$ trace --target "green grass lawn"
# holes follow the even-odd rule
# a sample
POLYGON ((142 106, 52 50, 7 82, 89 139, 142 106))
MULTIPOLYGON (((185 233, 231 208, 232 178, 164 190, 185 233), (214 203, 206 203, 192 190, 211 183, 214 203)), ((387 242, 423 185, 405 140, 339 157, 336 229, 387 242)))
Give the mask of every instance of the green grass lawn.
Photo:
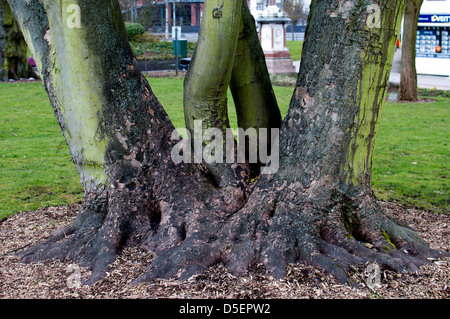
POLYGON ((441 211, 449 212, 450 198, 449 176, 450 160, 450 129, 449 124, 450 98, 436 97, 437 103, 386 103, 384 110, 379 134, 374 155, 372 184, 377 195, 382 200, 399 202, 406 205, 441 211))
POLYGON ((75 202, 82 198, 82 189, 74 166, 71 161, 67 147, 49 103, 48 97, 40 83, 26 84, 0 83, 0 218, 17 211, 31 210, 48 205, 56 205, 75 202))
POLYGON ((286 41, 286 47, 289 49, 291 57, 292 60, 295 61, 301 60, 301 56, 303 44, 303 41, 286 41))
MULTIPOLYGON (((183 78, 174 78, 169 79, 165 78, 150 78, 149 82, 155 94, 164 107, 169 116, 176 127, 185 127, 184 121, 183 104, 183 78)), ((293 87, 274 87, 274 89, 282 114, 286 114, 294 89, 293 87)), ((234 107, 232 96, 230 91, 228 91, 229 112, 230 126, 233 127, 237 127, 237 119, 234 107)))
MULTIPOLYGON (((81 200, 83 195, 77 173, 71 161, 67 147, 57 124, 46 94, 41 83, 0 83, 0 219, 15 212, 30 210, 45 206, 73 203, 81 200)), ((378 198, 438 211, 448 211, 449 199, 449 134, 448 119, 450 98, 436 97, 438 103, 428 104, 413 104, 387 103, 383 114, 380 132, 375 153, 373 173, 373 184, 378 198)), ((182 98, 183 78, 151 78, 149 81, 153 90, 160 100, 176 127, 184 127, 184 117, 182 107, 182 98)), ((293 87, 278 87, 274 88, 283 115, 286 111, 293 92, 293 87)), ((232 127, 237 127, 236 120, 230 93, 230 119, 232 127)))

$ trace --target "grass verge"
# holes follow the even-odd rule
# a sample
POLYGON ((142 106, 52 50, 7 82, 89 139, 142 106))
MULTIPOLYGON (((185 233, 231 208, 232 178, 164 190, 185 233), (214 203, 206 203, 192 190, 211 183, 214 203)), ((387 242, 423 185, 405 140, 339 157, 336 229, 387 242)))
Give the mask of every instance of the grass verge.
MULTIPOLYGON (((0 83, 0 219, 19 211, 31 210, 46 206, 51 206, 73 203, 81 200, 83 195, 78 176, 44 90, 41 83, 0 83)), ((448 119, 450 98, 443 96, 436 96, 437 103, 424 104, 386 103, 374 157, 372 182, 375 192, 380 199, 441 212, 448 212, 449 202, 449 151, 450 131, 448 125, 448 119)), ((150 78, 149 82, 176 127, 184 127, 184 118, 182 102, 183 78, 150 78)), ((275 86, 274 90, 277 97, 282 114, 286 114, 293 91, 293 87, 275 86)), ((229 114, 232 127, 237 127, 237 122, 231 95, 229 94, 230 109, 229 114)))
POLYGON ((449 145, 450 141, 449 118, 450 101, 449 97, 435 96, 436 103, 386 103, 374 155, 372 181, 373 187, 378 198, 387 201, 393 201, 403 204, 448 213, 450 201, 449 192, 449 168, 450 158, 449 145))
POLYGON ((70 155, 52 110, 46 93, 41 83, 0 83, 0 219, 17 211, 31 210, 48 205, 57 205, 75 202, 81 200, 83 191, 75 168, 71 161, 70 155))
POLYGON ((301 56, 303 45, 303 41, 286 41, 286 46, 289 50, 291 57, 292 60, 295 61, 301 60, 301 56))

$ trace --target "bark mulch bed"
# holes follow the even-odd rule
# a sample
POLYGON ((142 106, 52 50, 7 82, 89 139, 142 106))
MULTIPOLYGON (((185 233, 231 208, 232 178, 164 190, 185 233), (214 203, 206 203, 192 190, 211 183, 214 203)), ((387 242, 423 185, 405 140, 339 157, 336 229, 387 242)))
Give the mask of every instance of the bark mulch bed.
MULTIPOLYGON (((371 289, 367 284, 367 265, 361 265, 351 271, 350 277, 362 286, 357 288, 338 283, 335 279, 319 270, 300 264, 290 266, 287 277, 283 280, 275 280, 266 274, 261 267, 256 266, 243 277, 237 278, 228 273, 220 264, 186 281, 168 280, 160 280, 131 287, 130 282, 144 272, 154 255, 136 248, 124 250, 113 264, 106 278, 92 286, 74 286, 70 280, 80 270, 81 280, 87 278, 90 272, 86 269, 73 267, 73 262, 64 260, 51 260, 35 264, 22 264, 16 256, 17 251, 39 242, 56 230, 71 223, 79 209, 78 205, 57 207, 48 207, 28 212, 20 212, 0 223, 0 299, 16 298, 23 299, 79 298, 87 299, 118 298, 163 298, 242 299, 246 298, 271 299, 362 299, 375 298, 398 299, 450 299, 450 258, 431 261, 430 266, 423 266, 419 274, 398 274, 386 269, 381 269, 381 287, 371 289)), ((433 248, 450 250, 450 216, 405 207, 391 203, 382 203, 388 213, 418 230, 433 248)))

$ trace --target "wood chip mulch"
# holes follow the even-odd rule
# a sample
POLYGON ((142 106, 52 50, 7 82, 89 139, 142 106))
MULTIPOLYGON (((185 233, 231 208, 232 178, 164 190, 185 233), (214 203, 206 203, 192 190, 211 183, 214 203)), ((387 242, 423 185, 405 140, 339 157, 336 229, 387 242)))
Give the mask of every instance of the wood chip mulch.
MULTIPOLYGON (((256 266, 243 277, 237 278, 228 273, 222 265, 215 266, 204 272, 185 281, 171 280, 160 280, 131 287, 130 282, 143 273, 154 257, 151 253, 135 248, 125 249, 112 265, 105 279, 91 286, 76 286, 70 280, 75 273, 75 269, 79 269, 82 281, 89 276, 90 271, 79 267, 67 260, 51 260, 33 264, 23 264, 16 256, 16 252, 24 248, 35 244, 50 236, 52 232, 71 223, 79 210, 79 205, 48 207, 28 212, 20 212, 0 223, 0 299, 62 299, 71 298, 94 299, 132 298, 136 299, 151 298, 250 299, 364 299, 375 298, 398 299, 450 299, 450 258, 432 260, 429 266, 422 267, 419 274, 399 274, 381 268, 381 287, 372 288, 367 285, 368 275, 365 270, 367 264, 353 269, 350 275, 353 281, 360 284, 360 288, 341 284, 332 277, 316 269, 300 264, 291 265, 288 270, 288 276, 283 280, 276 280, 265 273, 262 267, 256 266)), ((433 248, 450 250, 450 216, 405 207, 392 203, 381 203, 387 212, 416 229, 433 248)))

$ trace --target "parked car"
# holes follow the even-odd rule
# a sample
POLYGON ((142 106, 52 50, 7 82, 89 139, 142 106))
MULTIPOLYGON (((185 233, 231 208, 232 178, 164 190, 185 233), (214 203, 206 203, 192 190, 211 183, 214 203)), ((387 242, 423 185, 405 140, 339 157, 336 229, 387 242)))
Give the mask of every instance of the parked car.
POLYGON ((187 70, 191 61, 191 58, 184 58, 179 61, 179 70, 187 70))

